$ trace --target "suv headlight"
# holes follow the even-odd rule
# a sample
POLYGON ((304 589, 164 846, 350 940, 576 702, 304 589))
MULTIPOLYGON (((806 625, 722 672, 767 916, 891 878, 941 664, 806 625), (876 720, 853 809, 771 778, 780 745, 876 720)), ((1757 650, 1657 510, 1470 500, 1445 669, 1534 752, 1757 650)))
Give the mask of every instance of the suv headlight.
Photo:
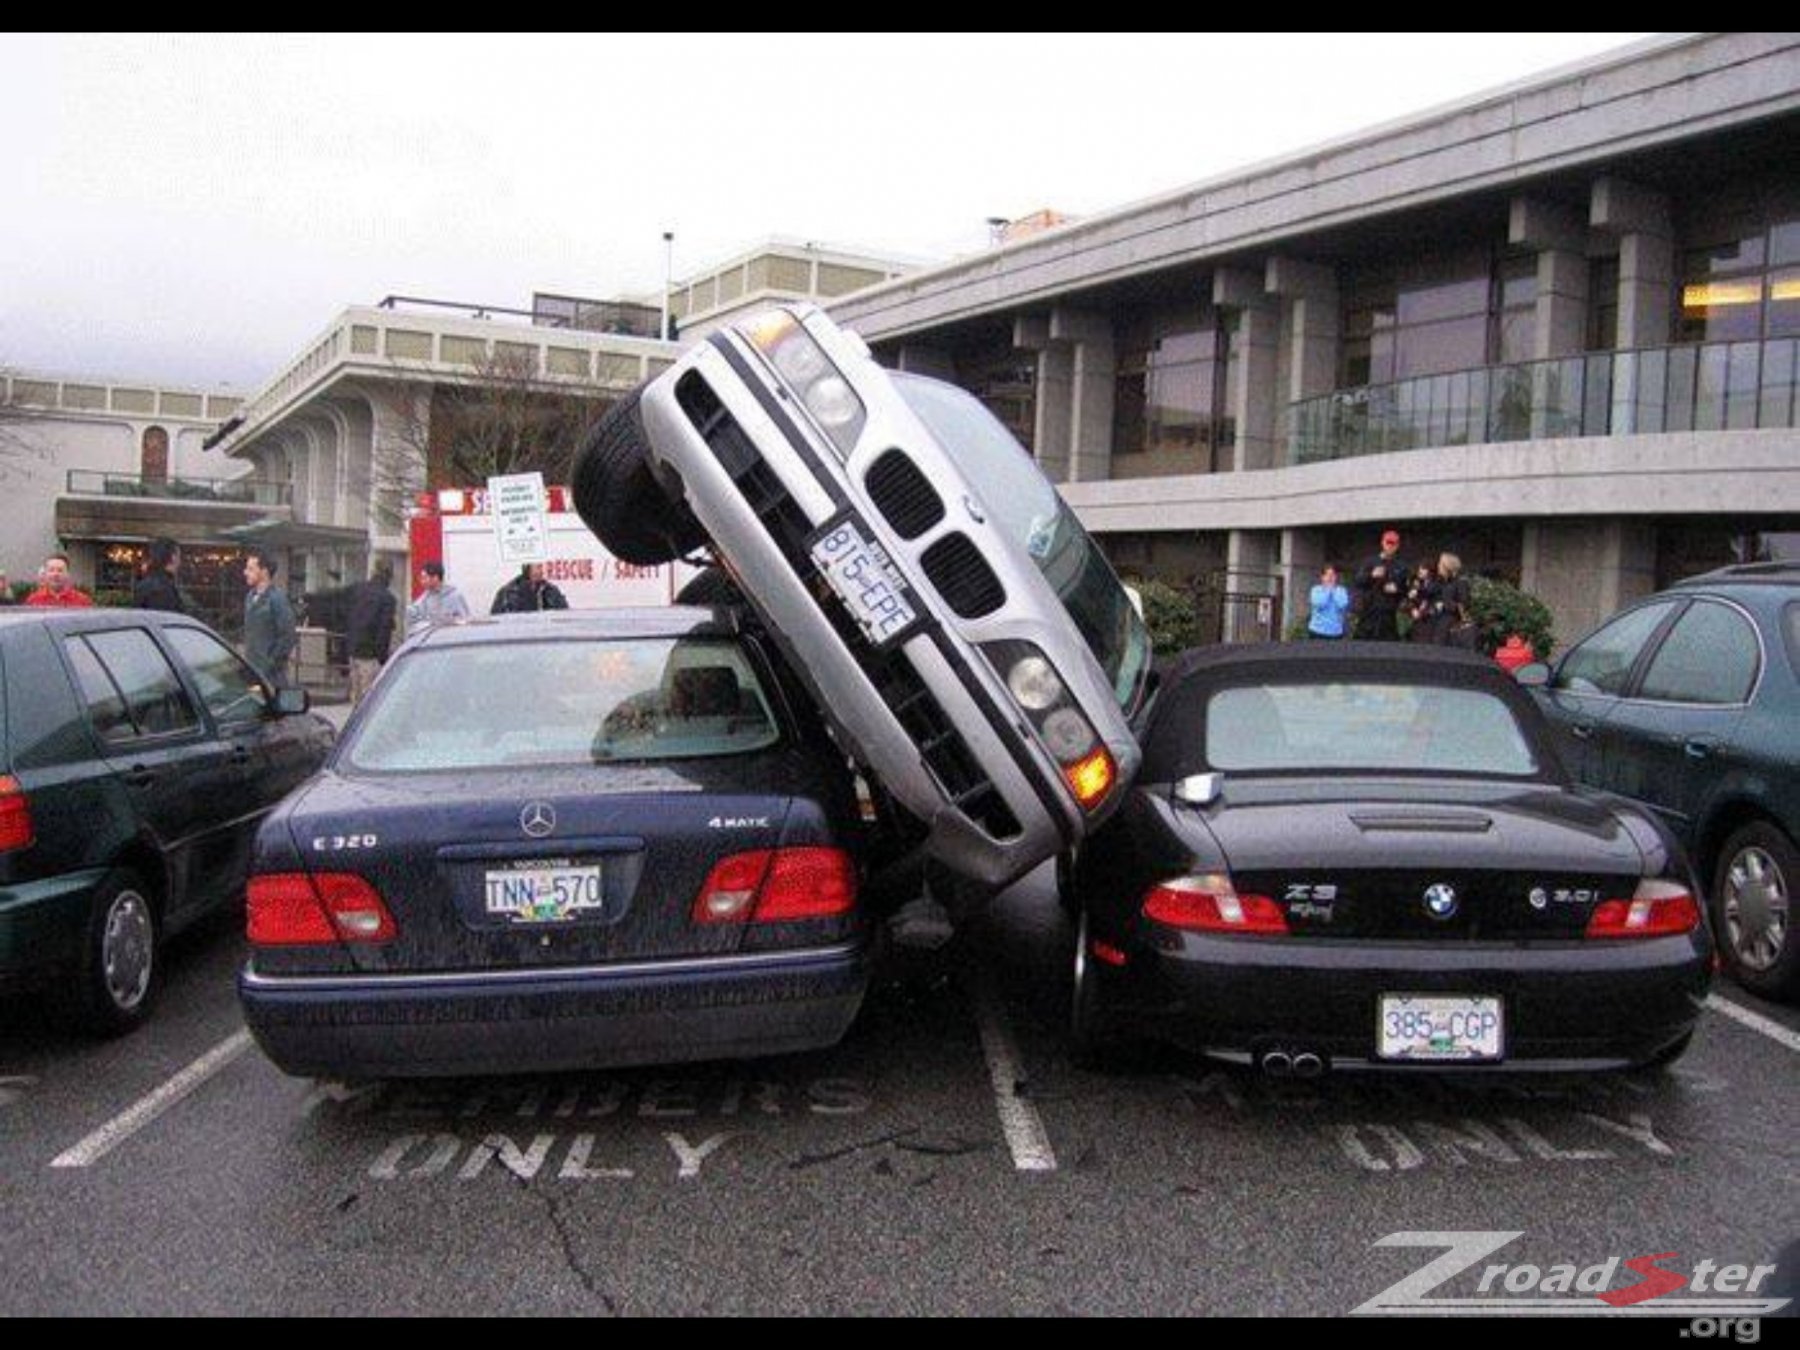
POLYGON ((1116 780, 1116 766, 1085 713, 1078 707, 1056 669, 1036 646, 1024 641, 1008 640, 981 645, 981 650, 1030 721, 1042 745, 1061 767, 1065 785, 1083 808, 1091 810, 1107 797, 1116 780))
POLYGON ((741 334, 756 347, 829 437, 841 458, 846 458, 855 446, 867 417, 863 402, 817 341, 789 311, 778 309, 758 314, 740 327, 741 334))

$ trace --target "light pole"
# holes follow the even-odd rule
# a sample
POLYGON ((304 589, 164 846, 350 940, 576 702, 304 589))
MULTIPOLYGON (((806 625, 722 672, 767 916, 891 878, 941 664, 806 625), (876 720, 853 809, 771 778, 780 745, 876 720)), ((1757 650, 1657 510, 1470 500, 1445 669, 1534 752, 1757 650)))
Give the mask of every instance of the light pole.
POLYGON ((659 337, 664 340, 669 340, 669 316, 672 281, 673 231, 665 230, 662 235, 665 246, 665 279, 663 288, 659 337))

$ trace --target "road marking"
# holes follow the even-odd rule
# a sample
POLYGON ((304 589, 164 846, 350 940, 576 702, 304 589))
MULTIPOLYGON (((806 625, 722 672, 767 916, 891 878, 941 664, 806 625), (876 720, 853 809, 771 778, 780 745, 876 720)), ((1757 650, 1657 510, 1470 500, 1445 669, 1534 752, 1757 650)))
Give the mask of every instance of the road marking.
POLYGON ((1021 1060, 997 1001, 985 982, 979 982, 974 990, 980 1036, 995 1098, 998 1117, 1017 1171, 1025 1172, 1052 1172, 1058 1169, 1056 1158, 1042 1120, 1032 1103, 1018 1093, 1024 1080, 1020 1067, 1021 1060))
POLYGON ((1800 1052, 1800 1033, 1788 1028, 1776 1021, 1716 995, 1710 995, 1705 1003, 1708 1008, 1768 1037, 1792 1051, 1800 1052))
POLYGON ((52 1161, 51 1168, 76 1169, 92 1166, 183 1099, 242 1054, 252 1043, 248 1029, 239 1032, 218 1045, 118 1116, 52 1161))

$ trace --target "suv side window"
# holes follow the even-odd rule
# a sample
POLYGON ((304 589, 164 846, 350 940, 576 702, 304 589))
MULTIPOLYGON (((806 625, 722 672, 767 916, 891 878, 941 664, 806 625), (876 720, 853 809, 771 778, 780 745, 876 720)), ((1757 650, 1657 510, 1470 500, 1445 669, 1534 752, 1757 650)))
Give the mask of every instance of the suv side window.
POLYGON ((268 707, 268 695, 263 682, 249 666, 221 642, 209 634, 197 629, 172 626, 163 629, 164 637, 191 673, 203 701, 214 718, 222 725, 259 722, 265 715, 268 707))
POLYGON ((1571 651, 1558 668, 1553 687, 1575 693, 1620 695, 1646 644, 1673 609, 1672 601, 1645 605, 1613 620, 1571 651))
MULTIPOLYGON (((199 719, 171 664, 147 633, 140 630, 115 630, 87 635, 85 639, 122 698, 134 733, 143 736, 167 735, 197 729, 199 719)), ((113 732, 101 731, 107 740, 124 739, 116 727, 113 732)))
POLYGON ((1647 700, 1706 705, 1729 705, 1747 701, 1760 669, 1760 647, 1753 627, 1739 612, 1719 602, 1697 601, 1681 616, 1651 661, 1637 696, 1647 700))

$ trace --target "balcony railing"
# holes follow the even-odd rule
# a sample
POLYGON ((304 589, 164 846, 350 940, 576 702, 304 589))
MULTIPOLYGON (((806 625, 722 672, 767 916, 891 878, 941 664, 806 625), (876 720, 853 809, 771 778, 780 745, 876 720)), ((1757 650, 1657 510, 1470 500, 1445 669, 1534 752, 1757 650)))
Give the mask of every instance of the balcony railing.
POLYGON ((89 470, 68 470, 66 491, 70 494, 262 506, 288 506, 293 498, 290 483, 248 478, 227 479, 215 478, 173 477, 160 478, 89 470))
POLYGON ((1713 343, 1605 352, 1513 365, 1474 369, 1340 391, 1292 404, 1286 463, 1297 464, 1429 447, 1573 437, 1794 427, 1800 340, 1785 338, 1756 342, 1713 343))

